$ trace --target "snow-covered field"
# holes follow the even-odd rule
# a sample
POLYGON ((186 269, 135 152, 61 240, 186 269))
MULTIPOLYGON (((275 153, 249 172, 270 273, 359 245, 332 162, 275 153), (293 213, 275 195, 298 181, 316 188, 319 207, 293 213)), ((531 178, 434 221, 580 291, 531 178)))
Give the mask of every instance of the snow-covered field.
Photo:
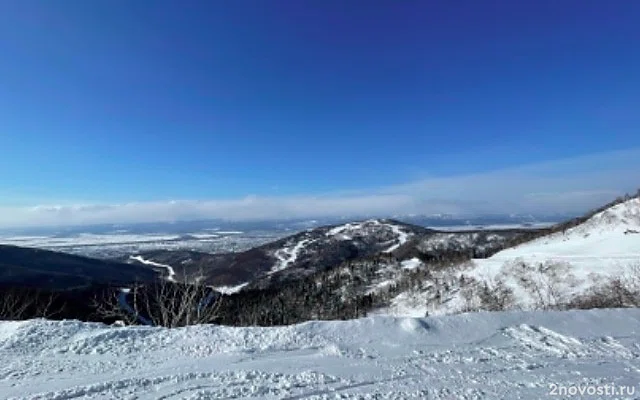
POLYGON ((184 234, 159 233, 137 234, 132 234, 124 232, 102 233, 85 233, 65 235, 33 236, 0 235, 0 244, 3 244, 44 249, 100 258, 112 258, 126 256, 132 254, 156 250, 190 250, 215 253, 219 252, 242 251, 277 239, 283 236, 284 232, 256 232, 222 231, 217 230, 212 232, 196 232, 184 234))
MULTIPOLYGON (((0 398, 7 399, 406 399, 530 399, 552 398, 553 390, 592 393, 624 389, 623 395, 605 397, 640 399, 640 309, 557 312, 480 313, 422 319, 379 317, 340 322, 311 322, 289 327, 263 328, 238 328, 211 326, 196 326, 172 330, 146 327, 115 327, 71 321, 58 322, 39 320, 20 322, 0 322, 0 398)), ((574 398, 605 398, 601 396, 581 396, 574 398)))
POLYGON ((123 233, 101 234, 82 233, 81 234, 66 236, 5 236, 0 238, 2 243, 25 247, 54 248, 60 248, 76 246, 110 245, 121 244, 148 243, 170 241, 175 241, 180 239, 180 235, 170 234, 143 234, 143 235, 123 233))

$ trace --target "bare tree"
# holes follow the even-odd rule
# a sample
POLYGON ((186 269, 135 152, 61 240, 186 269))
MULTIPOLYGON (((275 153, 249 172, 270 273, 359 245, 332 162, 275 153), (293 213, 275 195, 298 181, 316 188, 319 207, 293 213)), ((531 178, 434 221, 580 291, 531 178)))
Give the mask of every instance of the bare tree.
POLYGON ((636 264, 627 267, 618 274, 617 276, 592 287, 587 291, 573 298, 568 304, 568 308, 586 309, 603 308, 615 308, 640 307, 640 265, 636 264))
POLYGON ((222 295, 211 287, 205 284, 201 273, 193 276, 194 280, 185 277, 185 282, 175 282, 164 280, 145 285, 135 285, 131 288, 113 291, 95 299, 93 303, 97 314, 103 318, 117 320, 121 320, 127 324, 142 324, 172 328, 213 322, 217 318, 222 295))
POLYGON ((460 312, 475 312, 481 309, 480 300, 478 294, 478 290, 480 289, 480 285, 478 281, 473 277, 469 276, 461 275, 460 280, 460 291, 462 298, 464 302, 460 312))
POLYGON ((515 267, 513 267, 513 271, 520 284, 534 299, 536 308, 544 310, 560 308, 564 307, 568 303, 567 291, 579 284, 579 280, 571 273, 570 265, 558 262, 550 262, 540 263, 534 266, 521 262, 515 267))
POLYGON ((49 318, 61 312, 64 306, 53 307, 58 296, 52 293, 45 293, 39 290, 19 288, 9 288, 2 290, 0 297, 0 320, 20 320, 32 318, 49 318))
POLYGON ((486 279, 482 287, 478 292, 481 310, 482 309, 489 311, 502 311, 510 309, 514 306, 515 302, 513 291, 505 282, 500 279, 486 279))

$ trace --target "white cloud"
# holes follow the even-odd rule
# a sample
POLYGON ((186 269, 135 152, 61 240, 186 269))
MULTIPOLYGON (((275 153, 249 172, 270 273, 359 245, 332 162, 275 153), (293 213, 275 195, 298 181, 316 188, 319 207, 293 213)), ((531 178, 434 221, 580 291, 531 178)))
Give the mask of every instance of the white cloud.
POLYGON ((570 212, 579 213, 609 201, 621 194, 636 190, 640 185, 640 148, 525 166, 479 174, 432 178, 420 181, 365 191, 319 195, 307 195, 283 197, 264 197, 253 195, 234 200, 182 200, 117 204, 44 205, 35 207, 0 207, 0 227, 11 227, 108 223, 147 222, 215 218, 238 220, 249 220, 304 217, 407 214, 414 213, 537 213, 570 212))

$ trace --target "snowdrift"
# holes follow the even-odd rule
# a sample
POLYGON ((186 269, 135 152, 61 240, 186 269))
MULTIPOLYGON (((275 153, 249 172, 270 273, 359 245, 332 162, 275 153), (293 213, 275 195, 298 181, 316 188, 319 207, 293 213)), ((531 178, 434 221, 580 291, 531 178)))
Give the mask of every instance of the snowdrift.
MULTIPOLYGON (((485 399, 512 398, 535 399, 546 397, 554 384, 579 387, 606 385, 617 390, 638 384, 640 367, 640 309, 557 312, 477 313, 419 319, 409 318, 375 317, 339 322, 310 322, 293 326, 269 328, 238 328, 214 326, 195 326, 171 330, 162 328, 132 327, 119 328, 74 321, 48 321, 0 322, 0 398, 19 399, 68 399, 75 398, 110 399, 404 399, 485 399)), ((638 398, 624 395, 618 398, 638 398)))

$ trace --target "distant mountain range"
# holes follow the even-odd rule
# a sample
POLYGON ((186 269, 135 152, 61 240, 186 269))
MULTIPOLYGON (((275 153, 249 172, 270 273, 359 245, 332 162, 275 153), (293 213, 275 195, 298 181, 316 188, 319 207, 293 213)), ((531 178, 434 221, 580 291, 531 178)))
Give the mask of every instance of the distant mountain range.
MULTIPOLYGON (((287 232, 343 223, 351 221, 374 219, 386 219, 374 216, 363 215, 361 216, 326 218, 285 219, 261 221, 232 221, 217 219, 185 221, 145 223, 89 225, 76 226, 0 229, 0 234, 7 235, 56 235, 65 236, 77 234, 107 234, 116 232, 134 234, 155 234, 159 232, 175 234, 187 234, 198 231, 207 230, 236 231, 254 231, 287 232)), ((480 215, 457 215, 447 214, 425 215, 412 214, 410 215, 394 215, 392 219, 405 223, 428 227, 466 226, 470 227, 494 225, 513 225, 560 222, 575 217, 575 215, 557 214, 526 215, 510 214, 480 215)))

